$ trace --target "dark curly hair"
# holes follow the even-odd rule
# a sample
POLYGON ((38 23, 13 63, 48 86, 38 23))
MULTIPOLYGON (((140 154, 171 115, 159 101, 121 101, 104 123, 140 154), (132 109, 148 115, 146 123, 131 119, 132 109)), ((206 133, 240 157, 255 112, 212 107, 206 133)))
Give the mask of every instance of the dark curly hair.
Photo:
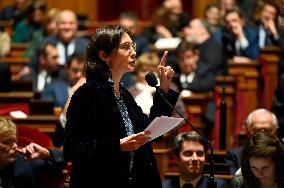
POLYGON ((108 78, 111 78, 111 73, 109 67, 106 62, 102 60, 99 56, 99 51, 103 51, 108 55, 118 48, 121 39, 123 35, 123 34, 127 33, 129 36, 133 36, 132 35, 129 30, 122 26, 118 25, 107 25, 97 29, 95 33, 89 41, 88 43, 86 55, 86 61, 84 66, 84 70, 83 70, 86 76, 87 80, 94 79, 100 80, 108 78))
POLYGON ((242 153, 242 157, 241 168, 243 179, 243 186, 241 187, 248 188, 253 188, 258 186, 258 182, 252 172, 250 168, 250 166, 249 159, 253 157, 259 158, 263 158, 272 159, 275 163, 275 173, 276 177, 275 181, 279 184, 283 186, 283 151, 284 153, 283 147, 281 143, 277 137, 273 135, 266 131, 259 131, 248 140, 247 141, 245 145, 242 153))

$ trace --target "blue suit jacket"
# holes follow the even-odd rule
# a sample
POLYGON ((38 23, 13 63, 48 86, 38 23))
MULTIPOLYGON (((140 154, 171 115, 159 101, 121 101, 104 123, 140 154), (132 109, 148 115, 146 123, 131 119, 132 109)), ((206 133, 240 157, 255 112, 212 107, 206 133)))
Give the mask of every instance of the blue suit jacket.
POLYGON ((239 148, 235 148, 227 150, 226 154, 225 155, 224 159, 227 164, 229 164, 229 168, 231 176, 232 175, 234 175, 236 171, 240 168, 241 164, 241 156, 243 149, 243 147, 237 147, 239 148))
POLYGON ((52 101, 54 102, 54 106, 63 108, 67 99, 68 99, 68 89, 69 85, 66 80, 56 79, 57 80, 52 80, 51 83, 47 84, 44 89, 41 96, 41 99, 46 100, 52 101))
MULTIPOLYGON (((180 184, 179 177, 179 176, 172 178, 163 181, 162 186, 163 184, 163 188, 180 188, 180 184)), ((198 183, 197 186, 197 188, 210 188, 207 186, 207 182, 209 177, 207 176, 202 176, 202 177, 198 183)), ((217 184, 217 188, 229 188, 229 184, 225 181, 221 179, 217 178, 214 178, 214 179, 217 184)))
POLYGON ((258 32, 256 28, 252 27, 245 26, 243 29, 244 34, 249 43, 248 47, 242 50, 240 50, 239 54, 236 53, 235 44, 235 39, 233 35, 224 29, 221 29, 217 31, 212 35, 214 39, 222 45, 222 36, 223 34, 227 33, 229 37, 229 44, 231 47, 229 48, 233 49, 234 53, 234 55, 237 55, 247 57, 251 59, 256 60, 258 56, 259 52, 259 48, 258 45, 259 41, 258 32))

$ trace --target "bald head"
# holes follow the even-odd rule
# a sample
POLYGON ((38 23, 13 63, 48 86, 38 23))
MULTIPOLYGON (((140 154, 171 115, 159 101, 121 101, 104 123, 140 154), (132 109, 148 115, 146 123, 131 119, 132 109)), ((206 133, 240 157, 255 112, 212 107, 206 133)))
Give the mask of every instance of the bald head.
POLYGON ((62 42, 67 43, 69 43, 75 36, 77 29, 77 19, 75 13, 69 10, 64 10, 59 13, 57 21, 58 31, 58 36, 62 42))
POLYGON ((245 123, 248 135, 250 136, 254 134, 258 131, 260 130, 264 130, 269 132, 274 135, 276 135, 278 127, 278 122, 276 116, 271 112, 265 109, 261 108, 262 109, 258 109, 250 113, 247 118, 245 123))

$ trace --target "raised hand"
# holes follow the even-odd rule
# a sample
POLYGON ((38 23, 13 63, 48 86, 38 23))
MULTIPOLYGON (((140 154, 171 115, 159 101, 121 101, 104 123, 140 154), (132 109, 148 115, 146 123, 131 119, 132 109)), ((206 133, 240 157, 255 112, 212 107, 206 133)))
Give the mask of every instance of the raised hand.
POLYGON ((168 53, 168 51, 165 51, 163 56, 158 67, 159 73, 160 84, 160 88, 163 92, 167 93, 170 87, 174 73, 174 70, 169 66, 165 66, 166 61, 168 53))

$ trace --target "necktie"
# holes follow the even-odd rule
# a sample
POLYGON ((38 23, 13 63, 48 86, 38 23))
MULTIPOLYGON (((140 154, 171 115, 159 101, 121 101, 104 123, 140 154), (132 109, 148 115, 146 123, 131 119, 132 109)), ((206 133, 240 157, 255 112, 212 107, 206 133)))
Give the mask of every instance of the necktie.
POLYGON ((66 64, 68 60, 68 44, 64 44, 65 55, 64 53, 65 57, 65 61, 64 64, 66 64))
POLYGON ((190 183, 185 183, 183 186, 183 188, 193 188, 193 185, 190 183))

